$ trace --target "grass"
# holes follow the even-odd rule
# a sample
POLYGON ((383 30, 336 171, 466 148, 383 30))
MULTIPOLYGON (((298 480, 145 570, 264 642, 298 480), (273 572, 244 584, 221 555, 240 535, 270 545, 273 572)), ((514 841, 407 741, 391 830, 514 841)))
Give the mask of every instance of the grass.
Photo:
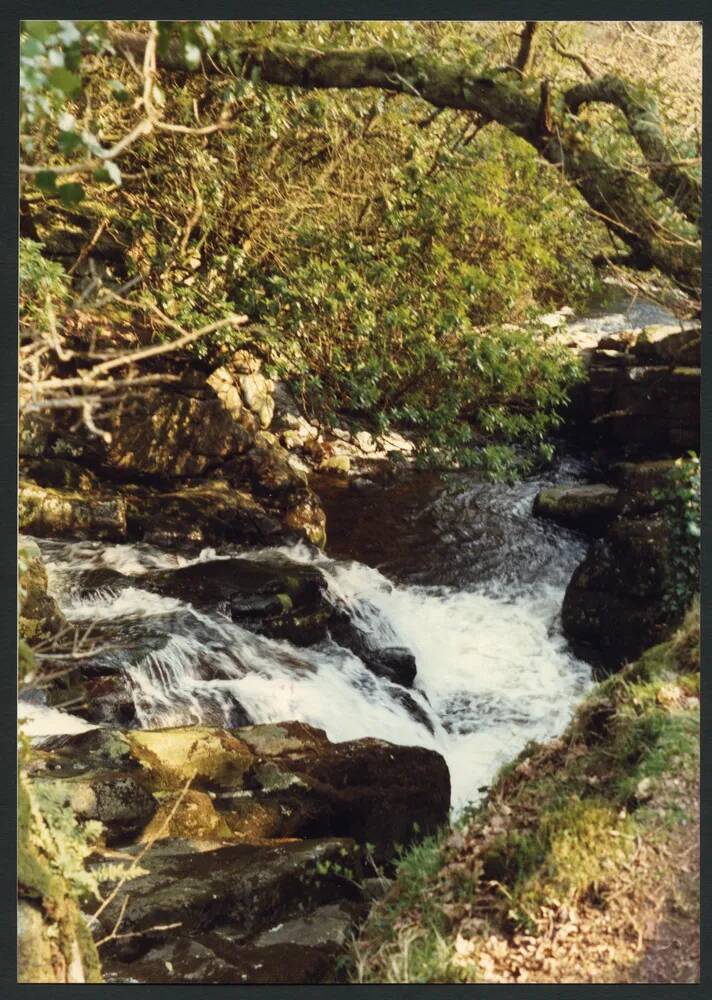
POLYGON ((699 609, 694 607, 673 639, 647 651, 639 660, 597 686, 562 737, 542 745, 532 744, 500 772, 485 801, 437 838, 431 838, 402 858, 392 891, 373 910, 354 946, 353 980, 365 982, 601 981, 638 955, 644 939, 640 927, 653 918, 644 893, 649 886, 655 896, 674 866, 661 860, 696 808, 693 802, 699 762, 699 609))

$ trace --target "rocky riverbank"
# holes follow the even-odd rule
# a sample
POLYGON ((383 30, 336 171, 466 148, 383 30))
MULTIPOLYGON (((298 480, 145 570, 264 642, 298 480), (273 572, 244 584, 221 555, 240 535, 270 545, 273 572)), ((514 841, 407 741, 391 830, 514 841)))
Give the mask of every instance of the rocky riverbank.
POLYGON ((587 555, 570 580, 562 610, 563 628, 579 654, 605 670, 616 669, 636 657, 653 642, 663 640, 680 621, 666 606, 665 596, 669 581, 667 528, 662 513, 661 491, 677 458, 700 448, 700 395, 701 325, 689 323, 676 326, 654 326, 601 338, 596 346, 584 348, 589 374, 576 401, 574 431, 593 450, 601 482, 583 486, 561 486, 540 492, 535 502, 535 513, 594 536, 587 555))
MULTIPOLYGON (((21 626, 25 639, 51 650, 59 676, 34 696, 43 711, 69 703, 87 731, 34 742, 27 764, 27 794, 71 814, 79 827, 102 824, 86 863, 107 905, 85 904, 106 976, 114 981, 217 982, 332 982, 340 979, 347 942, 377 896, 388 889, 399 847, 416 845, 447 822, 452 777, 438 752, 371 738, 331 742, 321 728, 292 720, 260 726, 234 695, 220 700, 235 665, 222 663, 214 631, 201 629, 200 614, 218 616, 255 636, 290 645, 281 654, 299 676, 307 667, 294 655, 300 648, 317 654, 326 639, 387 687, 389 702, 417 723, 425 740, 437 724, 423 692, 412 691, 419 667, 411 649, 390 641, 374 641, 365 604, 358 611, 327 585, 323 571, 279 550, 253 558, 247 548, 299 541, 324 546, 326 514, 310 482, 339 505, 338 534, 347 529, 374 561, 412 544, 411 573, 429 545, 429 560, 446 560, 432 581, 448 585, 477 556, 477 532, 516 530, 516 523, 474 526, 459 559, 451 549, 465 518, 485 516, 484 497, 466 495, 434 529, 448 544, 434 543, 422 520, 444 487, 432 475, 422 480, 433 503, 413 502, 413 484, 404 476, 402 502, 414 506, 408 530, 385 517, 377 532, 338 496, 373 498, 362 508, 380 519, 376 465, 388 450, 408 454, 410 443, 393 435, 381 450, 367 433, 324 432, 304 419, 284 389, 264 376, 258 356, 242 351, 207 365, 179 357, 161 371, 167 381, 116 410, 104 438, 61 419, 50 427, 25 418, 21 438, 20 529, 40 538, 136 543, 184 553, 158 565, 113 568, 91 562, 71 579, 73 599, 80 602, 98 593, 133 594, 195 608, 192 639, 205 647, 188 665, 191 684, 215 699, 217 722, 203 701, 200 726, 154 726, 139 719, 146 697, 126 663, 151 660, 160 675, 168 618, 138 629, 131 616, 92 623, 96 648, 72 647, 77 634, 47 591, 47 577, 36 544, 23 546, 21 626), (131 879, 100 877, 108 861, 131 872, 131 879), (205 546, 238 545, 238 553, 212 558, 205 546)), ((536 498, 535 513, 594 539, 566 592, 562 614, 565 630, 578 652, 608 670, 618 668, 675 625, 664 613, 664 530, 655 493, 682 446, 695 446, 694 390, 700 328, 610 338, 589 352, 590 381, 578 405, 576 433, 595 453, 601 482, 575 486, 556 480, 536 498), (648 438, 622 439, 619 428, 646 422, 651 407, 665 416, 667 430, 652 451, 648 438)), ((39 881, 21 881, 21 950, 28 982, 35 968, 29 957, 53 950, 52 898, 39 881)), ((444 724, 464 741, 474 713, 486 730, 492 712, 521 725, 527 717, 487 692, 466 697, 455 690, 444 724)), ((49 963, 56 981, 89 981, 96 973, 95 953, 70 941, 87 941, 80 915, 73 915, 63 959, 49 963), (77 949, 88 959, 71 964, 77 949)), ((532 551, 532 572, 549 556, 532 551)), ((556 670, 563 670, 567 655, 557 652, 556 670)), ((521 575, 521 559, 506 570, 521 575)), ((566 679, 567 699, 578 682, 566 679)), ((501 503, 490 514, 503 520, 501 503)))

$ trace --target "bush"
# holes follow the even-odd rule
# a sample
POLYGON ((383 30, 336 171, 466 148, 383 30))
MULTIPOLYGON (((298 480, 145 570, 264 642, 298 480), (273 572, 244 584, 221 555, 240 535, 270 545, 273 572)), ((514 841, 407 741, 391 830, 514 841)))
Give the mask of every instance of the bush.
POLYGON ((665 607, 671 618, 679 619, 690 606, 699 589, 700 575, 701 500, 700 491, 700 459, 691 451, 688 458, 679 458, 670 472, 664 486, 655 492, 655 497, 663 503, 663 513, 668 531, 668 540, 666 552, 667 584, 664 601, 665 607))

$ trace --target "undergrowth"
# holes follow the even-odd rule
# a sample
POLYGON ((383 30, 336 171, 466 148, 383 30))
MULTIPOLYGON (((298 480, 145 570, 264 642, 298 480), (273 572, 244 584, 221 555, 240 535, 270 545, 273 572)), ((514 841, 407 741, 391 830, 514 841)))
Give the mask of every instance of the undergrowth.
POLYGON ((584 909, 604 912, 621 891, 621 879, 641 845, 664 848, 682 821, 690 821, 689 791, 697 779, 699 739, 699 607, 695 604, 677 634, 598 686, 580 708, 563 737, 543 745, 531 744, 498 774, 484 802, 461 817, 455 825, 403 856, 392 891, 373 911, 354 946, 353 979, 364 982, 476 982, 486 979, 480 963, 493 960, 486 952, 492 941, 536 941, 546 919, 584 909))

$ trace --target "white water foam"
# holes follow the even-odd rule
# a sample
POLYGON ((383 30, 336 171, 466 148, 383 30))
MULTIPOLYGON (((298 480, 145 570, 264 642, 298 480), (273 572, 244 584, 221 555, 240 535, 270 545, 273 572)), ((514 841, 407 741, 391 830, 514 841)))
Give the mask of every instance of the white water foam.
POLYGON ((531 740, 542 740, 560 734, 591 682, 589 667, 570 654, 557 624, 563 589, 549 583, 522 593, 488 587, 487 593, 394 585, 378 571, 356 562, 338 562, 304 545, 249 552, 250 559, 272 559, 278 554, 321 569, 333 597, 345 602, 356 620, 380 645, 403 645, 414 652, 418 671, 412 696, 417 712, 402 702, 403 689, 373 674, 355 655, 329 641, 307 649, 253 634, 219 614, 204 613, 179 600, 148 593, 139 584, 77 597, 70 588, 73 570, 104 564, 136 576, 152 568, 185 565, 236 554, 206 550, 190 560, 141 546, 110 546, 90 554, 66 547, 63 560, 49 563, 50 574, 62 594, 63 610, 74 622, 113 622, 152 629, 148 650, 129 643, 122 665, 134 697, 139 723, 147 727, 200 723, 233 724, 240 705, 254 722, 274 722, 295 719, 323 728, 333 742, 373 736, 399 744, 425 746, 443 753, 450 769, 455 810, 475 801, 501 765, 515 756, 531 740))

